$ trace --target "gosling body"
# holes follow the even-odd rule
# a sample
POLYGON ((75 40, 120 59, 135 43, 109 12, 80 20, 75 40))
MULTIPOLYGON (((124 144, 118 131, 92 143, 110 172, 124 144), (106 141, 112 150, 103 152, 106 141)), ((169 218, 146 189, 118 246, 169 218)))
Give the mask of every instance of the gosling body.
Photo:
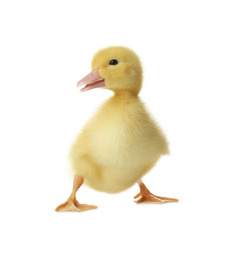
POLYGON ((74 171, 84 178, 86 185, 97 190, 110 193, 116 193, 124 190, 130 187, 134 184, 154 166, 161 156, 168 153, 168 145, 165 137, 160 128, 150 116, 141 100, 137 95, 125 93, 117 93, 103 104, 93 117, 91 118, 75 141, 71 149, 70 156, 71 163, 74 171))
POLYGON ((179 199, 157 196, 151 193, 142 181, 142 177, 154 166, 162 155, 168 154, 168 143, 162 131, 155 121, 151 117, 138 95, 142 86, 142 69, 140 61, 137 55, 131 50, 125 47, 116 46, 103 49, 96 53, 92 61, 92 71, 85 77, 77 83, 77 87, 85 85, 81 90, 82 92, 98 88, 108 89, 114 92, 114 95, 102 105, 84 127, 72 145, 70 152, 70 157, 71 165, 74 171, 73 186, 73 190, 67 201, 56 208, 56 211, 74 211, 79 212, 97 208, 93 205, 80 204, 76 199, 76 191, 84 184, 96 190, 109 193, 117 193, 127 189, 137 182, 141 191, 134 197, 136 203, 149 202, 161 204, 165 202, 175 202, 179 199))

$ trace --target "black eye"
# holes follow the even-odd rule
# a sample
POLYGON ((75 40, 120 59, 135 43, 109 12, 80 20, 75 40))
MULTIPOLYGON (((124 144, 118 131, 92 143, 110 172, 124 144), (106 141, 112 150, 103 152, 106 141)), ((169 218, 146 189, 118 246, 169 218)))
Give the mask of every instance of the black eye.
POLYGON ((109 65, 117 65, 118 64, 118 60, 114 59, 112 59, 109 63, 109 65))

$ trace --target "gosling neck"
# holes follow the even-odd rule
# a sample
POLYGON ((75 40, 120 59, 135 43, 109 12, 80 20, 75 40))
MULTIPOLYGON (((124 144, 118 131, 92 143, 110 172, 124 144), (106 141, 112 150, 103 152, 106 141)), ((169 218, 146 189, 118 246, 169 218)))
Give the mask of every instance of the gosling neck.
POLYGON ((113 97, 117 99, 122 99, 120 100, 128 99, 137 98, 138 96, 139 95, 135 93, 130 91, 122 90, 120 91, 114 91, 114 95, 113 97))

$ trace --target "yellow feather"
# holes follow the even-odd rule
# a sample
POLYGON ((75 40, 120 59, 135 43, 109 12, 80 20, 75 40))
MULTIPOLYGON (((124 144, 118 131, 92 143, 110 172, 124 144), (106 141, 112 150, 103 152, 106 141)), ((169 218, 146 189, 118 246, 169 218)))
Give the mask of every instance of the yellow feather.
POLYGON ((114 95, 102 105, 91 119, 87 123, 80 134, 74 142, 70 152, 70 160, 75 173, 83 177, 87 185, 97 190, 112 193, 120 192, 130 187, 135 183, 154 166, 161 156, 168 153, 168 145, 165 136, 155 121, 151 118, 144 105, 138 96, 142 83, 142 70, 140 61, 136 54, 127 48, 123 47, 109 47, 98 52, 93 58, 92 65, 93 70, 99 68, 99 74, 105 79, 106 87, 102 87, 114 91, 114 95), (116 58, 120 63, 116 66, 109 66, 109 61, 116 58))

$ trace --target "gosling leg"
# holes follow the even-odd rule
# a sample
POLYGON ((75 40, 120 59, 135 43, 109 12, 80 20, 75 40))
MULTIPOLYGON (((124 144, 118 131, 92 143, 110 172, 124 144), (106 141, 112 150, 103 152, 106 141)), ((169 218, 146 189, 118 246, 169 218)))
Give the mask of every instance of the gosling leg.
POLYGON ((66 202, 58 206, 55 210, 58 212, 67 211, 71 211, 80 212, 93 209, 96 209, 97 207, 93 205, 80 204, 76 199, 76 193, 77 191, 81 186, 84 182, 84 178, 77 175, 75 175, 73 182, 73 189, 71 194, 66 202))

